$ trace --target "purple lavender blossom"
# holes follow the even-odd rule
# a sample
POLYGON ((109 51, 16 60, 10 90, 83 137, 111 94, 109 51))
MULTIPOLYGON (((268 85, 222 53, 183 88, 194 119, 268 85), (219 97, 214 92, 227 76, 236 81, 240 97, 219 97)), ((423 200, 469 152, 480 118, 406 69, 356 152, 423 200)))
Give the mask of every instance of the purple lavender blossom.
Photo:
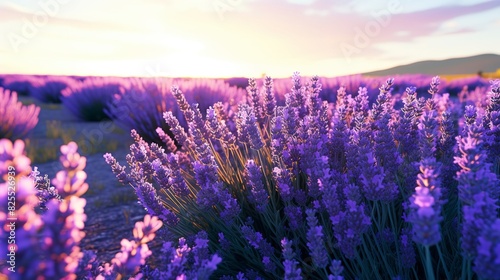
POLYGON ((489 196, 489 194, 485 192, 479 192, 472 197, 473 200, 471 205, 463 205, 463 212, 462 237, 462 241, 461 245, 466 258, 473 259, 478 256, 479 244, 478 238, 495 222, 496 214, 498 207, 495 203, 495 199, 489 196))
POLYGON ((206 124, 211 138, 219 139, 223 139, 223 132, 221 126, 221 125, 215 111, 212 107, 209 107, 209 109, 207 109, 207 120, 206 124))
POLYGON ((460 166, 461 170, 457 174, 457 179, 459 183, 458 187, 459 193, 459 199, 466 205, 472 205, 473 201, 473 196, 483 191, 489 193, 490 197, 497 197, 500 191, 498 188, 498 180, 495 174, 491 172, 491 164, 486 162, 487 156, 481 146, 482 142, 481 139, 475 138, 472 133, 469 132, 467 137, 457 137, 458 146, 460 152, 460 156, 455 157, 454 162, 460 166))
POLYGON ((266 76, 264 80, 263 92, 262 94, 264 97, 264 106, 263 104, 265 116, 266 115, 270 117, 273 116, 275 112, 276 102, 275 96, 273 90, 273 80, 270 76, 266 76))
POLYGON ((353 200, 348 199, 346 202, 346 209, 334 216, 330 216, 330 219, 333 226, 334 235, 338 242, 341 250, 347 258, 351 259, 355 257, 356 253, 355 252, 356 246, 361 243, 361 235, 366 232, 371 224, 370 218, 365 213, 364 207, 353 200))
POLYGON ((48 211, 47 204, 50 200, 55 199, 61 201, 62 199, 58 193, 57 189, 55 187, 51 186, 51 182, 47 175, 43 176, 45 177, 40 176, 39 177, 40 173, 37 168, 38 167, 34 167, 34 169, 28 178, 32 179, 35 185, 35 189, 37 190, 37 196, 39 199, 39 203, 38 207, 43 211, 48 211))
POLYGON ((404 158, 409 162, 418 160, 418 148, 415 139, 417 139, 417 122, 420 115, 420 110, 416 95, 415 88, 411 87, 406 89, 406 95, 403 99, 404 106, 401 110, 402 114, 399 122, 395 132, 395 140, 399 142, 399 148, 404 158))
POLYGON ((260 166, 256 165, 255 160, 248 160, 246 166, 247 184, 249 185, 250 193, 249 199, 250 203, 254 204, 259 212, 264 212, 268 203, 269 196, 264 186, 263 179, 263 175, 260 166))
POLYGON ((368 92, 366 87, 360 87, 358 91, 358 95, 354 98, 353 109, 353 113, 356 115, 362 115, 365 119, 368 115, 369 104, 368 97, 368 92))
POLYGON ((291 179, 289 174, 288 171, 277 167, 276 166, 273 170, 273 177, 277 183, 277 186, 276 186, 281 197, 284 201, 289 201, 293 198, 292 195, 292 189, 293 187, 291 179))
POLYGON ((259 93, 255 79, 249 79, 248 82, 247 92, 249 96, 250 105, 253 110, 257 120, 261 121, 263 117, 263 108, 261 102, 259 93))
POLYGON ((434 76, 431 81, 429 90, 427 91, 432 95, 433 95, 437 94, 439 90, 439 86, 441 82, 439 76, 434 76))
POLYGON ((169 226, 174 226, 179 222, 179 218, 172 212, 164 206, 160 198, 157 193, 156 189, 148 182, 144 182, 144 183, 134 186, 135 191, 138 198, 141 204, 148 212, 151 215, 157 216, 169 226))
POLYGON ((488 93, 489 101, 488 106, 486 109, 486 117, 485 121, 489 121, 491 118, 491 113, 494 112, 500 112, 500 80, 498 79, 490 81, 491 87, 490 85, 490 90, 488 93))
POLYGON ((25 106, 20 102, 18 101, 16 92, 11 92, 0 87, 0 138, 7 138, 13 140, 21 138, 27 134, 37 125, 40 108, 34 105, 25 106))
POLYGON ((399 244, 401 260, 401 265, 405 268, 410 268, 414 266, 416 262, 415 250, 413 244, 413 233, 411 228, 403 228, 400 235, 399 244))
POLYGON ((87 177, 86 173, 83 171, 86 165, 86 158, 81 156, 77 151, 78 147, 75 142, 71 142, 66 145, 62 145, 60 149, 61 152, 60 161, 64 168, 64 170, 58 172, 52 182, 52 184, 56 187, 58 192, 61 196, 66 197, 73 195, 80 196, 88 190, 88 185, 85 181, 87 177))
POLYGON ((286 217, 288 221, 288 225, 290 229, 290 230, 294 231, 304 226, 303 221, 304 217, 304 213, 303 212, 302 207, 295 206, 291 205, 289 205, 284 208, 284 212, 286 217))
POLYGON ((344 280, 344 277, 340 275, 343 273, 344 269, 342 265, 342 262, 339 260, 333 259, 335 260, 332 260, 330 268, 332 274, 328 275, 328 280, 344 280))
POLYGON ((344 167, 346 160, 346 145, 349 139, 347 119, 346 118, 346 107, 343 105, 336 108, 336 111, 333 118, 332 125, 333 127, 330 132, 330 141, 328 145, 331 163, 337 171, 341 171, 344 167))
POLYGON ((299 72, 294 72, 292 76, 292 87, 290 92, 285 95, 286 101, 286 107, 294 108, 297 112, 297 116, 301 119, 307 114, 305 87, 302 86, 301 81, 301 77, 299 72))
POLYGON ((139 271, 139 266, 145 264, 145 260, 153 253, 149 249, 147 243, 154 239, 156 231, 162 226, 162 222, 157 217, 153 217, 146 215, 143 221, 137 222, 133 231, 134 239, 132 240, 122 239, 121 243, 121 252, 116 254, 112 261, 113 269, 120 274, 124 275, 133 275, 139 271))
POLYGON ((188 143, 188 137, 184 129, 180 124, 178 120, 172 113, 167 111, 163 115, 164 118, 166 122, 169 126, 175 138, 179 145, 184 146, 188 143))
POLYGON ((260 131, 255 114, 252 108, 245 104, 239 106, 239 110, 237 116, 238 140, 244 143, 249 143, 251 148, 257 150, 261 149, 264 145, 261 135, 260 131))
MULTIPOLYGON (((16 237, 18 241, 16 251, 16 273, 9 273, 11 279, 31 279, 41 275, 54 279, 74 279, 81 255, 79 243, 85 234, 82 231, 86 217, 84 213, 85 199, 77 197, 85 192, 84 181, 86 177, 85 172, 77 169, 85 166, 84 158, 80 158, 76 152, 77 146, 71 153, 67 153, 60 158, 65 168, 62 172, 72 171, 63 185, 63 190, 70 190, 62 201, 50 200, 47 204, 48 209, 43 215, 37 214, 34 210, 39 201, 37 196, 36 180, 25 177, 21 177, 23 173, 16 174, 16 210, 8 213, 17 217, 16 224, 16 237), (76 170, 83 172, 79 174, 76 170)), ((22 157, 23 149, 14 151, 6 149, 10 153, 14 152, 13 155, 22 157)), ((6 215, 0 215, 0 223, 2 227, 6 221, 6 215)), ((1 190, 7 191, 7 184, 2 184, 1 190)), ((62 152, 67 151, 69 147, 62 147, 62 152)), ((33 176, 39 177, 36 169, 33 176)), ((17 149, 25 146, 17 145, 17 149)), ((0 196, 5 195, 0 191, 0 196)), ((47 180, 44 184, 50 184, 47 180)))
POLYGON ((183 197, 188 195, 189 194, 189 190, 183 177, 182 178, 182 174, 179 162, 179 158, 178 154, 169 154, 168 157, 168 164, 171 170, 171 173, 168 179, 168 183, 171 187, 171 188, 175 195, 179 197, 183 197))
POLYGON ((44 260, 43 270, 40 272, 46 277, 54 279, 62 279, 66 277, 70 278, 74 276, 81 254, 78 244, 85 235, 83 231, 86 216, 84 213, 85 199, 76 196, 72 196, 68 199, 66 199, 59 203, 53 200, 48 204, 48 211, 41 217, 44 224, 43 229, 39 237, 43 241, 41 245, 41 249, 47 257, 44 260))
POLYGON ((0 177, 3 181, 7 181, 8 174, 9 170, 9 166, 14 169, 17 176, 29 175, 31 172, 31 160, 25 156, 25 150, 24 152, 25 144, 23 140, 17 140, 13 143, 8 139, 0 139, 0 177))
POLYGON ((417 186, 415 189, 415 193, 410 199, 412 209, 407 220, 413 224, 413 240, 416 242, 425 246, 429 246, 437 244, 441 239, 440 226, 439 224, 443 219, 441 215, 441 208, 444 201, 441 201, 441 196, 440 181, 438 178, 439 172, 436 168, 435 160, 423 160, 420 168, 421 172, 418 176, 417 182, 417 186))
POLYGON ((437 136, 438 127, 436 111, 432 110, 430 111, 424 111, 422 116, 418 125, 419 138, 420 153, 422 158, 436 158, 437 142, 438 141, 437 136))
POLYGON ((126 168, 125 167, 120 165, 116 160, 110 153, 107 153, 103 155, 103 156, 107 164, 111 166, 112 171, 115 175, 120 183, 124 184, 128 184, 131 180, 126 172, 126 168))
POLYGON ((316 268, 325 268, 328 263, 328 255, 325 246, 323 237, 324 238, 323 228, 320 224, 318 227, 318 221, 315 215, 315 211, 311 209, 306 209, 308 229, 307 234, 307 244, 313 263, 316 268))
POLYGON ((500 220, 498 217, 493 224, 485 229, 483 229, 481 234, 478 238, 477 256, 474 262, 474 270, 481 279, 493 279, 497 278, 500 273, 500 220))
POLYGON ((206 125, 208 130, 211 137, 222 141, 223 147, 228 147, 232 146, 236 144, 236 138, 230 130, 226 124, 226 120, 220 119, 220 116, 214 108, 210 107, 207 111, 207 118, 206 125))
MULTIPOLYGON (((372 143, 370 140, 369 135, 370 131, 366 128, 361 131, 352 131, 351 141, 355 143, 350 143, 351 149, 355 154, 347 158, 350 166, 354 169, 358 170, 358 172, 352 172, 352 177, 359 177, 364 194, 367 199, 375 201, 380 200, 385 202, 389 202, 395 199, 398 193, 398 189, 394 182, 386 180, 384 168, 377 163, 374 155, 372 143)), ((350 151, 347 155, 351 155, 350 151)))
POLYGON ((173 139, 160 127, 159 126, 156 130, 156 131, 158 135, 161 139, 165 145, 166 149, 170 152, 174 152, 178 149, 177 148, 173 139))
POLYGON ((284 270, 284 279, 291 280, 299 280, 303 279, 301 275, 302 271, 299 267, 298 268, 299 264, 295 259, 295 255, 292 248, 293 242, 294 241, 288 240, 285 238, 281 240, 282 251, 284 260, 283 262, 284 270))

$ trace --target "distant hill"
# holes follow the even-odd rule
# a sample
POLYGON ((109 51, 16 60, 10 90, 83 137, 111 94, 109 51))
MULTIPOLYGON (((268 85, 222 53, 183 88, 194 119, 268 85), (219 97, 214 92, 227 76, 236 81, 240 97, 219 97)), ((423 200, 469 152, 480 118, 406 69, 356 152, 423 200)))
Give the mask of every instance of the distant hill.
POLYGON ((494 72, 500 68, 500 55, 494 54, 482 54, 480 55, 466 57, 441 60, 432 60, 422 61, 390 68, 383 70, 376 71, 365 73, 362 75, 375 76, 382 76, 402 74, 418 74, 439 75, 474 74, 480 72, 478 71, 487 72, 494 72))

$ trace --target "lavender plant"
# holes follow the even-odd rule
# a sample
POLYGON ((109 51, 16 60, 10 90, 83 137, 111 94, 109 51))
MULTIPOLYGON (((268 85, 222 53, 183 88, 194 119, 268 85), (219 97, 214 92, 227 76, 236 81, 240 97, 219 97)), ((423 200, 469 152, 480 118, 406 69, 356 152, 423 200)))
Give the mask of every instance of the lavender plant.
POLYGON ((8 75, 4 77, 2 87, 8 90, 16 92, 21 96, 28 96, 32 93, 33 87, 35 87, 41 82, 41 78, 36 76, 26 75, 8 75))
POLYGON ((127 87, 127 83, 124 79, 112 78, 97 78, 89 77, 82 82, 73 84, 72 86, 65 89, 61 92, 62 96, 61 99, 63 104, 77 119, 85 121, 100 121, 111 117, 104 111, 108 107, 114 95, 119 93, 122 87, 127 87))
POLYGON ((68 87, 72 87, 77 81, 69 77, 63 76, 49 76, 42 81, 39 85, 35 85, 32 90, 31 96, 42 102, 47 103, 61 103, 62 91, 68 87))
POLYGON ((34 128, 38 122, 38 116, 41 109, 35 105, 24 106, 22 103, 18 101, 16 92, 11 91, 0 88, 0 138, 7 138, 13 140, 22 138, 34 128))
MULTIPOLYGON (((223 258, 213 275, 228 279, 262 278, 267 279, 337 279, 358 277, 362 279, 417 278, 425 275, 429 279, 453 278, 463 272, 460 242, 458 197, 454 199, 453 177, 450 158, 453 154, 453 137, 459 133, 450 113, 450 99, 439 94, 439 79, 434 77, 429 88, 430 98, 417 98, 416 88, 407 88, 402 111, 394 110, 395 101, 391 91, 393 80, 389 79, 380 87, 377 99, 371 102, 366 89, 361 88, 355 98, 340 89, 334 110, 320 99, 321 83, 316 76, 304 84, 297 72, 292 78, 292 86, 284 96, 284 106, 278 106, 279 98, 273 96, 273 79, 265 77, 261 92, 255 80, 249 80, 247 103, 241 103, 235 116, 235 133, 226 126, 229 121, 213 108, 208 108, 205 120, 196 106, 188 104, 178 87, 171 88, 187 123, 186 131, 173 113, 167 112, 164 117, 179 145, 176 149, 166 150, 155 143, 148 143, 132 130, 134 142, 127 160, 128 167, 122 166, 108 153, 105 158, 120 181, 132 185, 140 202, 150 214, 158 216, 168 228, 167 240, 193 240, 198 233, 207 234, 209 251, 223 258), (442 174, 449 184, 443 185, 442 174)), ((497 225, 490 223, 489 229, 473 242, 485 246, 498 237, 492 232, 497 225)), ((494 256, 493 247, 484 247, 482 259, 490 259, 494 256)), ((474 273, 470 265, 467 273, 474 273)))

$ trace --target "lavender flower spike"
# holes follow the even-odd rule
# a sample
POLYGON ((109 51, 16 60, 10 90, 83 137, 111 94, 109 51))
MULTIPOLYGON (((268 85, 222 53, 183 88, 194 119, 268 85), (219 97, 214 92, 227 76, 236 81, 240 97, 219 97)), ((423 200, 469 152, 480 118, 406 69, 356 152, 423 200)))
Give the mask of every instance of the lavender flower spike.
POLYGON ((260 166, 256 165, 255 160, 248 160, 246 165, 247 181, 250 188, 250 202, 255 205, 259 212, 263 212, 267 206, 268 200, 268 194, 264 186, 263 179, 263 175, 260 166))
POLYGON ((77 151, 78 147, 75 142, 71 142, 66 145, 62 145, 60 149, 62 154, 60 157, 60 161, 64 168, 64 170, 58 172, 52 182, 52 183, 57 189, 61 196, 66 197, 73 195, 80 196, 88 190, 88 185, 85 181, 88 175, 83 171, 86 165, 86 158, 81 156, 77 151))
POLYGON ((285 272, 284 275, 284 279, 289 280, 301 280, 303 279, 301 275, 301 270, 302 269, 298 268, 299 262, 294 259, 295 255, 293 252, 292 245, 293 245, 293 241, 289 241, 285 238, 281 240, 282 250, 284 259, 283 264, 285 272))
POLYGON ((115 257, 112 261, 114 269, 121 274, 130 275, 137 273, 140 265, 144 265, 146 258, 150 256, 152 253, 149 249, 146 243, 154 239, 155 233, 163 224, 157 217, 152 217, 149 215, 145 215, 144 221, 140 221, 135 224, 135 228, 133 230, 134 240, 131 241, 124 238, 121 242, 121 252, 117 253, 115 257))
POLYGON ((442 201, 440 201, 441 196, 440 183, 438 179, 438 172, 435 171, 433 165, 435 163, 431 161, 422 161, 421 170, 421 174, 418 175, 417 186, 415 189, 415 194, 410 199, 411 206, 413 210, 410 214, 408 219, 413 225, 414 236, 413 237, 414 241, 425 246, 429 246, 437 244, 441 239, 439 223, 442 221, 441 210, 442 201))
POLYGON ((307 245, 309 249, 313 262, 314 266, 318 268, 325 268, 328 263, 328 255, 325 247, 323 238, 324 236, 323 231, 323 227, 317 225, 318 221, 315 215, 315 211, 311 209, 306 209, 307 218, 307 222, 309 229, 307 233, 307 245))
POLYGON ((478 255, 474 263, 474 270, 478 275, 480 279, 497 279, 500 274, 500 219, 497 218, 495 222, 491 226, 484 230, 484 232, 478 239, 479 244, 477 251, 478 251, 478 255))

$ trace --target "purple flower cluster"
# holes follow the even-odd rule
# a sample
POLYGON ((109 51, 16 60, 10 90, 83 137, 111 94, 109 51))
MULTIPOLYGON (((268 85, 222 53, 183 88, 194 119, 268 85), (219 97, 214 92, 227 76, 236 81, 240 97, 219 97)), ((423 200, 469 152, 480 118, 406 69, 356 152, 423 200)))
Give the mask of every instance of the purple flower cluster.
POLYGON ((285 238, 281 241, 282 248, 282 252, 284 260, 283 263, 285 273, 284 274, 284 279, 291 280, 299 280, 303 279, 301 275, 302 272, 300 268, 298 267, 299 265, 298 261, 294 260, 295 256, 292 246, 294 241, 290 241, 285 238))
POLYGON ((9 171, 9 167, 14 169, 17 176, 26 176, 30 174, 32 170, 31 167, 31 161, 25 154, 25 143, 21 140, 16 140, 14 143, 7 139, 0 139, 0 178, 4 181, 8 181, 7 176, 9 171))
POLYGON ((85 182, 86 174, 83 170, 86 165, 86 157, 81 157, 74 142, 61 146, 61 154, 60 161, 63 168, 52 181, 53 187, 47 176, 42 177, 36 167, 31 173, 30 161, 24 155, 24 143, 19 139, 14 145, 8 140, 3 138, 0 142, 1 169, 7 168, 4 176, 0 182, 0 205, 3 210, 0 214, 0 226, 4 229, 15 227, 15 239, 6 231, 0 231, 0 239, 10 246, 2 246, 0 250, 1 255, 14 254, 15 258, 9 267, 5 266, 1 271, 2 276, 7 275, 8 279, 107 279, 135 275, 139 270, 140 266, 145 264, 145 260, 151 253, 146 243, 155 238, 155 233, 163 224, 158 218, 146 215, 143 222, 137 222, 133 232, 134 240, 121 240, 122 249, 112 261, 112 264, 101 266, 92 252, 82 251, 79 246, 80 242, 85 235, 83 231, 86 218, 84 211, 86 200, 80 197, 86 192, 88 186, 85 182), (7 196, 11 196, 15 192, 15 205, 7 204, 7 196), (43 211, 36 211, 36 206, 41 206, 43 211), (10 188, 11 182, 15 182, 15 188, 10 188))
POLYGON ((468 128, 465 136, 457 136, 458 147, 460 154, 455 157, 455 162, 462 169, 457 174, 458 187, 460 200, 466 205, 473 205, 473 196, 483 191, 489 193, 490 197, 498 197, 500 190, 498 187, 498 178, 491 170, 491 163, 487 163, 487 155, 483 143, 482 137, 478 132, 482 130, 481 124, 472 123, 468 128))
POLYGON ((152 254, 147 245, 147 243, 154 239, 155 233, 163 224, 157 217, 152 217, 149 215, 145 215, 144 221, 140 221, 135 224, 135 228, 133 230, 134 239, 132 240, 123 239, 121 242, 121 252, 117 253, 111 262, 114 272, 124 275, 133 275, 137 273, 139 269, 139 266, 144 265, 146 258, 152 254))
POLYGON ((326 267, 328 263, 328 257, 323 238, 324 238, 323 227, 318 225, 318 221, 315 215, 315 211, 311 209, 306 210, 307 218, 308 230, 306 235, 308 240, 307 244, 312 260, 313 264, 316 268, 321 269, 326 267))
POLYGON ((266 207, 268 203, 268 194, 264 186, 262 172, 259 167, 253 160, 249 160, 246 165, 247 180, 250 192, 249 197, 250 202, 255 205, 257 210, 260 212, 264 212, 266 207))
POLYGON ((36 196, 38 197, 39 201, 39 208, 43 211, 48 210, 47 204, 50 200, 55 199, 61 201, 61 197, 55 187, 51 185, 51 182, 47 174, 43 177, 38 175, 41 175, 36 166, 30 175, 29 178, 33 180, 37 192, 36 196))
POLYGON ((16 92, 7 90, 0 88, 0 138, 7 138, 13 140, 18 139, 23 137, 33 129, 37 125, 40 108, 34 105, 25 106, 20 102, 18 101, 16 92))
MULTIPOLYGON (((64 167, 63 173, 72 172, 65 181, 59 183, 60 193, 65 195, 63 200, 59 201, 53 199, 49 201, 42 201, 49 209, 42 214, 37 214, 34 209, 40 201, 39 197, 40 193, 37 187, 37 178, 21 177, 28 170, 32 170, 22 154, 23 142, 16 142, 17 149, 12 149, 12 144, 2 139, 2 154, 9 153, 11 158, 10 162, 25 162, 16 178, 16 206, 15 211, 9 211, 10 218, 15 217, 16 235, 16 262, 15 273, 9 273, 6 269, 3 273, 8 273, 11 279, 30 279, 40 274, 52 279, 75 278, 78 262, 82 255, 78 244, 84 236, 83 229, 86 217, 84 213, 85 199, 78 197, 87 190, 84 181, 87 175, 82 170, 85 166, 85 158, 80 157, 76 151, 76 144, 70 144, 61 148, 62 153, 61 161, 64 167), (78 171, 82 171, 83 175, 77 176, 78 171), (75 149, 68 149, 69 145, 75 149), (81 187, 83 191, 77 189, 81 187)), ((3 201, 7 202, 7 183, 3 183, 1 188, 3 201)), ((9 221, 6 215, 2 215, 0 222, 3 228, 9 221)), ((2 239, 7 237, 2 230, 2 239)), ((7 208, 2 201, 2 208, 7 208)), ((35 168, 35 177, 38 174, 35 168)))

